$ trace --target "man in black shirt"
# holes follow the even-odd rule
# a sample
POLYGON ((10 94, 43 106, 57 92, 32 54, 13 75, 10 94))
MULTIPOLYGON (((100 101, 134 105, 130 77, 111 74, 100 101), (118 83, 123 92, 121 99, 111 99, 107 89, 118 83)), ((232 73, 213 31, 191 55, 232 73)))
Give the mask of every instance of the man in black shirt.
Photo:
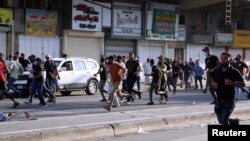
MULTIPOLYGON (((149 105, 154 105, 153 96, 153 92, 154 90, 155 94, 160 94, 159 92, 161 80, 162 74, 161 70, 155 65, 154 60, 155 59, 151 59, 150 62, 150 66, 152 67, 151 74, 143 74, 146 76, 152 76, 152 81, 150 85, 149 95, 150 99, 150 102, 146 104, 149 105)), ((168 98, 167 95, 167 93, 166 95, 164 91, 164 94, 162 93, 165 98, 166 102, 168 98)))
POLYGON ((107 79, 107 71, 105 62, 105 58, 102 57, 100 60, 101 64, 100 64, 98 72, 95 74, 93 75, 96 76, 98 75, 96 74, 100 74, 99 90, 102 97, 102 101, 101 99, 100 102, 105 102, 107 101, 104 95, 104 87, 106 83, 107 79))
MULTIPOLYGON (((242 61, 241 60, 241 56, 242 55, 238 54, 232 63, 232 66, 240 72, 243 77, 244 77, 244 75, 248 73, 249 69, 247 65, 242 61)), ((241 92, 242 90, 242 92, 246 92, 248 94, 247 96, 249 100, 250 98, 250 94, 249 90, 245 87, 244 88, 240 88, 236 87, 236 102, 240 96, 241 92)))
POLYGON ((176 64, 178 63, 174 60, 172 63, 172 85, 174 89, 173 91, 175 95, 176 91, 176 86, 178 78, 180 73, 182 73, 182 71, 180 67, 178 67, 180 66, 176 64))
MULTIPOLYGON (((127 74, 127 83, 128 93, 131 94, 132 94, 133 91, 134 93, 138 94, 140 100, 141 96, 141 92, 140 92, 133 90, 134 85, 136 81, 136 77, 139 70, 140 72, 140 67, 138 62, 134 59, 135 57, 133 52, 130 52, 129 55, 129 59, 126 63, 125 66, 126 64, 127 74)), ((130 99, 127 100, 130 101, 130 99)))
POLYGON ((26 60, 24 53, 21 53, 21 56, 18 58, 19 62, 19 64, 20 62, 25 71, 29 70, 28 69, 28 65, 30 64, 30 62, 27 58, 26 60))
MULTIPOLYGON (((217 67, 219 63, 219 60, 217 56, 211 54, 210 49, 207 47, 205 47, 202 51, 206 53, 204 54, 208 57, 205 60, 205 65, 206 63, 205 69, 207 72, 207 79, 206 86, 210 87, 209 88, 209 90, 214 100, 209 104, 215 104, 216 102, 216 94, 212 87, 211 88, 211 83, 213 79, 214 75, 214 72, 217 67)), ((206 88, 205 90, 202 91, 206 93, 206 88)))
POLYGON ((49 102, 55 102, 56 98, 54 94, 53 96, 53 79, 57 79, 55 78, 54 77, 54 69, 56 69, 56 68, 52 60, 51 61, 51 57, 50 55, 46 55, 45 58, 46 60, 44 64, 44 71, 46 71, 46 78, 45 85, 49 92, 50 97, 48 101, 49 102))
POLYGON ((229 118, 234 109, 235 105, 235 87, 245 87, 245 84, 243 79, 239 71, 230 66, 229 61, 230 57, 232 56, 228 53, 225 52, 221 54, 221 66, 214 71, 214 75, 212 83, 214 90, 216 90, 217 94, 217 100, 214 109, 219 123, 223 125, 232 125, 239 124, 239 120, 237 119, 231 119, 229 118))
POLYGON ((40 101, 40 105, 43 106, 47 106, 47 105, 44 99, 42 91, 43 89, 43 71, 41 65, 41 59, 39 58, 37 58, 33 65, 33 75, 32 86, 30 99, 30 103, 32 103, 32 99, 34 94, 37 94, 37 96, 40 101))

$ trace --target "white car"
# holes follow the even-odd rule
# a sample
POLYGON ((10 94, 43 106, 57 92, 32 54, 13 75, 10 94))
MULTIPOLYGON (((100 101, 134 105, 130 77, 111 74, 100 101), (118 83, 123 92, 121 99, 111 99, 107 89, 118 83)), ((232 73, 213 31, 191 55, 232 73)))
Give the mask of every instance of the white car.
MULTIPOLYGON (((58 70, 60 78, 60 80, 58 80, 58 83, 60 90, 59 90, 62 95, 70 95, 72 91, 85 90, 87 94, 92 95, 96 93, 98 89, 98 85, 99 77, 95 77, 94 75, 97 71, 98 73, 99 65, 96 60, 90 58, 78 57, 70 58, 66 58, 68 59, 60 58, 54 58, 52 59, 58 70)), ((24 88, 27 81, 23 80, 18 80, 13 84, 16 84, 18 89, 23 88, 24 88)), ((25 72, 23 75, 27 75, 25 72)))

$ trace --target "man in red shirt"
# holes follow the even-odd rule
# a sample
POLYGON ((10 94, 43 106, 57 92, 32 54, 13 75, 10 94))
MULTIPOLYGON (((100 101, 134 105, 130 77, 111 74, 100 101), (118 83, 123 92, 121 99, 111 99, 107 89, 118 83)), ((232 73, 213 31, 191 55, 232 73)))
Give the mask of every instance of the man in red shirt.
POLYGON ((122 66, 117 62, 116 62, 114 57, 112 56, 109 57, 108 68, 111 75, 111 80, 110 80, 112 84, 113 88, 111 93, 110 94, 109 102, 107 106, 104 107, 106 110, 111 111, 113 101, 114 97, 114 94, 117 93, 117 95, 121 98, 125 97, 129 97, 133 99, 131 95, 127 94, 121 93, 121 84, 122 78, 126 73, 126 68, 125 68, 122 66))
POLYGON ((12 95, 7 92, 6 84, 6 80, 4 72, 5 73, 6 73, 10 72, 7 66, 6 65, 5 61, 3 59, 3 55, 4 54, 0 53, 0 91, 14 102, 13 108, 15 108, 20 104, 16 101, 15 100, 12 95))

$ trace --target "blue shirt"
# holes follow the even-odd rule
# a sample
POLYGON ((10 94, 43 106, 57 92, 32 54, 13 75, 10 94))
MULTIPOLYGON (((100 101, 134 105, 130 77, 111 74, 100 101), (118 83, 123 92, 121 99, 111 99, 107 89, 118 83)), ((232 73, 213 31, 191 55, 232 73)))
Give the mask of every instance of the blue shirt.
POLYGON ((194 73, 195 71, 195 77, 198 76, 200 76, 204 74, 204 71, 202 67, 196 65, 195 68, 194 73))

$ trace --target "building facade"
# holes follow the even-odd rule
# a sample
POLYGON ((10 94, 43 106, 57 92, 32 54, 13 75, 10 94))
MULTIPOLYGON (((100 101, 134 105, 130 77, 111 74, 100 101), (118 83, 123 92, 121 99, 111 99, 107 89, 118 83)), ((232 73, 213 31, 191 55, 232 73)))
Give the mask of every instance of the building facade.
POLYGON ((250 25, 248 16, 250 15, 249 2, 245 1, 236 1, 232 3, 231 23, 229 26, 225 24, 225 12, 226 4, 225 0, 207 1, 201 1, 198 3, 192 0, 170 0, 166 2, 163 0, 147 1, 143 0, 134 1, 128 0, 69 0, 65 1, 61 0, 2 0, 0 4, 2 16, 0 26, 0 51, 5 54, 12 54, 16 51, 23 52, 27 56, 34 54, 43 59, 45 54, 50 54, 54 57, 59 57, 64 53, 74 57, 90 57, 99 60, 101 56, 117 55, 128 56, 128 52, 134 52, 142 64, 148 58, 158 59, 159 54, 171 59, 177 59, 182 58, 185 62, 190 58, 202 60, 205 59, 202 49, 206 46, 212 47, 212 54, 219 55, 222 51, 227 51, 231 53, 233 57, 237 54, 242 54, 243 58, 248 62, 250 59, 250 43, 247 43, 248 39, 250 25))

